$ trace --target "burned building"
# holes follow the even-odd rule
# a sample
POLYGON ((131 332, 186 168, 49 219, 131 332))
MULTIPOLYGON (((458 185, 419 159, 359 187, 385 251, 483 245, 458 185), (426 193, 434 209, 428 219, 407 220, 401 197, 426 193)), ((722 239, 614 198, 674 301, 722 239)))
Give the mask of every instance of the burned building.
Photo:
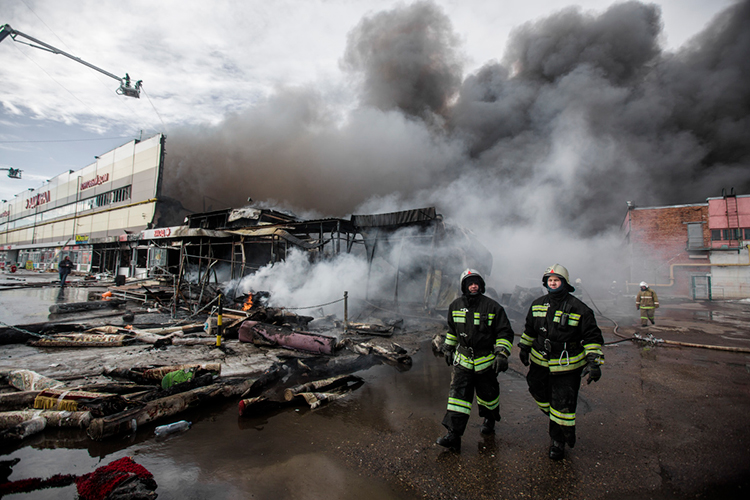
POLYGON ((368 266, 368 280, 363 285, 367 299, 376 303, 433 310, 445 309, 458 293, 457 281, 462 271, 469 266, 487 275, 491 272, 492 256, 470 231, 445 222, 434 207, 373 215, 354 215, 347 219, 300 220, 289 214, 273 210, 245 207, 190 215, 184 225, 142 231, 139 248, 148 255, 148 273, 152 276, 166 275, 176 276, 178 283, 189 283, 200 288, 215 287, 258 271, 261 267, 284 261, 293 248, 304 252, 312 262, 334 258, 343 253, 356 255, 366 259, 368 266))

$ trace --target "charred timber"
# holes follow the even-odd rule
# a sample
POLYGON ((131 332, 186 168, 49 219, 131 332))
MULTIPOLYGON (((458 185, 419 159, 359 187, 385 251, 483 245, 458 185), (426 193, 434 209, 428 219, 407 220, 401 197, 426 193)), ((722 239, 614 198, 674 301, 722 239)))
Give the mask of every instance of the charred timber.
POLYGON ((8 429, 34 418, 40 417, 46 419, 46 427, 65 428, 74 428, 85 429, 89 424, 92 418, 91 412, 85 411, 79 411, 75 412, 65 411, 43 410, 20 410, 22 411, 0 412, 0 429, 8 429))
POLYGON ((127 410, 121 413, 92 420, 87 432, 92 439, 100 440, 119 435, 133 432, 140 426, 159 419, 172 416, 193 407, 197 407, 213 399, 230 397, 242 394, 253 384, 253 379, 233 379, 219 383, 148 402, 142 408, 127 410))
POLYGON ((0 411, 5 411, 18 410, 33 407, 34 401, 41 392, 42 391, 39 390, 35 391, 23 391, 0 394, 0 411))
POLYGON ((0 328, 0 345, 21 344, 40 338, 38 335, 46 335, 63 332, 80 331, 84 330, 86 326, 79 324, 41 323, 3 327, 0 328))
POLYGON ((157 366, 136 367, 128 369, 120 368, 105 368, 101 374, 113 378, 129 380, 138 384, 146 385, 153 384, 159 384, 164 376, 168 373, 179 370, 190 369, 195 370, 196 376, 202 375, 206 373, 210 373, 219 375, 221 372, 221 363, 207 363, 205 364, 185 364, 179 365, 157 366))
POLYGON ((109 308, 116 308, 126 303, 126 301, 121 299, 112 299, 110 300, 94 301, 74 303, 68 303, 54 304, 49 307, 49 312, 53 314, 59 314, 109 308))

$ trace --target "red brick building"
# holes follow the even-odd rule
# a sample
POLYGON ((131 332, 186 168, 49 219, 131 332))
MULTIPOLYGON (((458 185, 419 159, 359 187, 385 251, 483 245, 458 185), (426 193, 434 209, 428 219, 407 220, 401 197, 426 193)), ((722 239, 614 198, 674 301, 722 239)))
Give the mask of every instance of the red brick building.
POLYGON ((625 236, 626 252, 625 273, 628 292, 637 290, 639 282, 646 281, 662 296, 687 297, 697 299, 737 299, 750 297, 750 259, 747 246, 750 241, 750 195, 737 196, 733 194, 709 199, 704 203, 655 207, 637 207, 629 203, 628 211, 621 228, 625 236))

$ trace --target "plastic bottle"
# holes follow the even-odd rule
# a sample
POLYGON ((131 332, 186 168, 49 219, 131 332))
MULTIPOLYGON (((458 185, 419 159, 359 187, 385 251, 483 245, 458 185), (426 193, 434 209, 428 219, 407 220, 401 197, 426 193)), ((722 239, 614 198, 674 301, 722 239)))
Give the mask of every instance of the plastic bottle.
POLYGON ((192 423, 182 420, 166 425, 159 426, 155 428, 155 433, 156 437, 164 437, 176 433, 185 431, 189 429, 192 423))

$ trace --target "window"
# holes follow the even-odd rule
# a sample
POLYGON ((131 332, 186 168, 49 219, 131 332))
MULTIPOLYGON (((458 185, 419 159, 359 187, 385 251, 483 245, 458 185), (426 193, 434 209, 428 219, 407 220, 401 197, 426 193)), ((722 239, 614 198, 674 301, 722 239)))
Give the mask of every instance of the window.
POLYGON ((711 240, 714 241, 720 241, 722 238, 722 231, 717 229, 713 229, 715 230, 711 230, 711 240))
POLYGON ((750 240, 750 228, 745 228, 744 231, 744 240, 750 240))
POLYGON ((112 196, 112 192, 108 192, 103 194, 96 196, 95 201, 95 207, 99 207, 107 205, 111 203, 112 196))
POLYGON ((738 240, 739 238, 739 230, 735 228, 731 228, 733 229, 726 229, 722 230, 722 239, 725 240, 738 240))
POLYGON ((703 239, 703 228, 702 223, 687 223, 688 239, 688 249, 699 249, 703 248, 704 244, 703 239))
POLYGON ((115 203, 123 201, 130 199, 131 193, 131 186, 128 186, 112 191, 112 202, 115 203))

